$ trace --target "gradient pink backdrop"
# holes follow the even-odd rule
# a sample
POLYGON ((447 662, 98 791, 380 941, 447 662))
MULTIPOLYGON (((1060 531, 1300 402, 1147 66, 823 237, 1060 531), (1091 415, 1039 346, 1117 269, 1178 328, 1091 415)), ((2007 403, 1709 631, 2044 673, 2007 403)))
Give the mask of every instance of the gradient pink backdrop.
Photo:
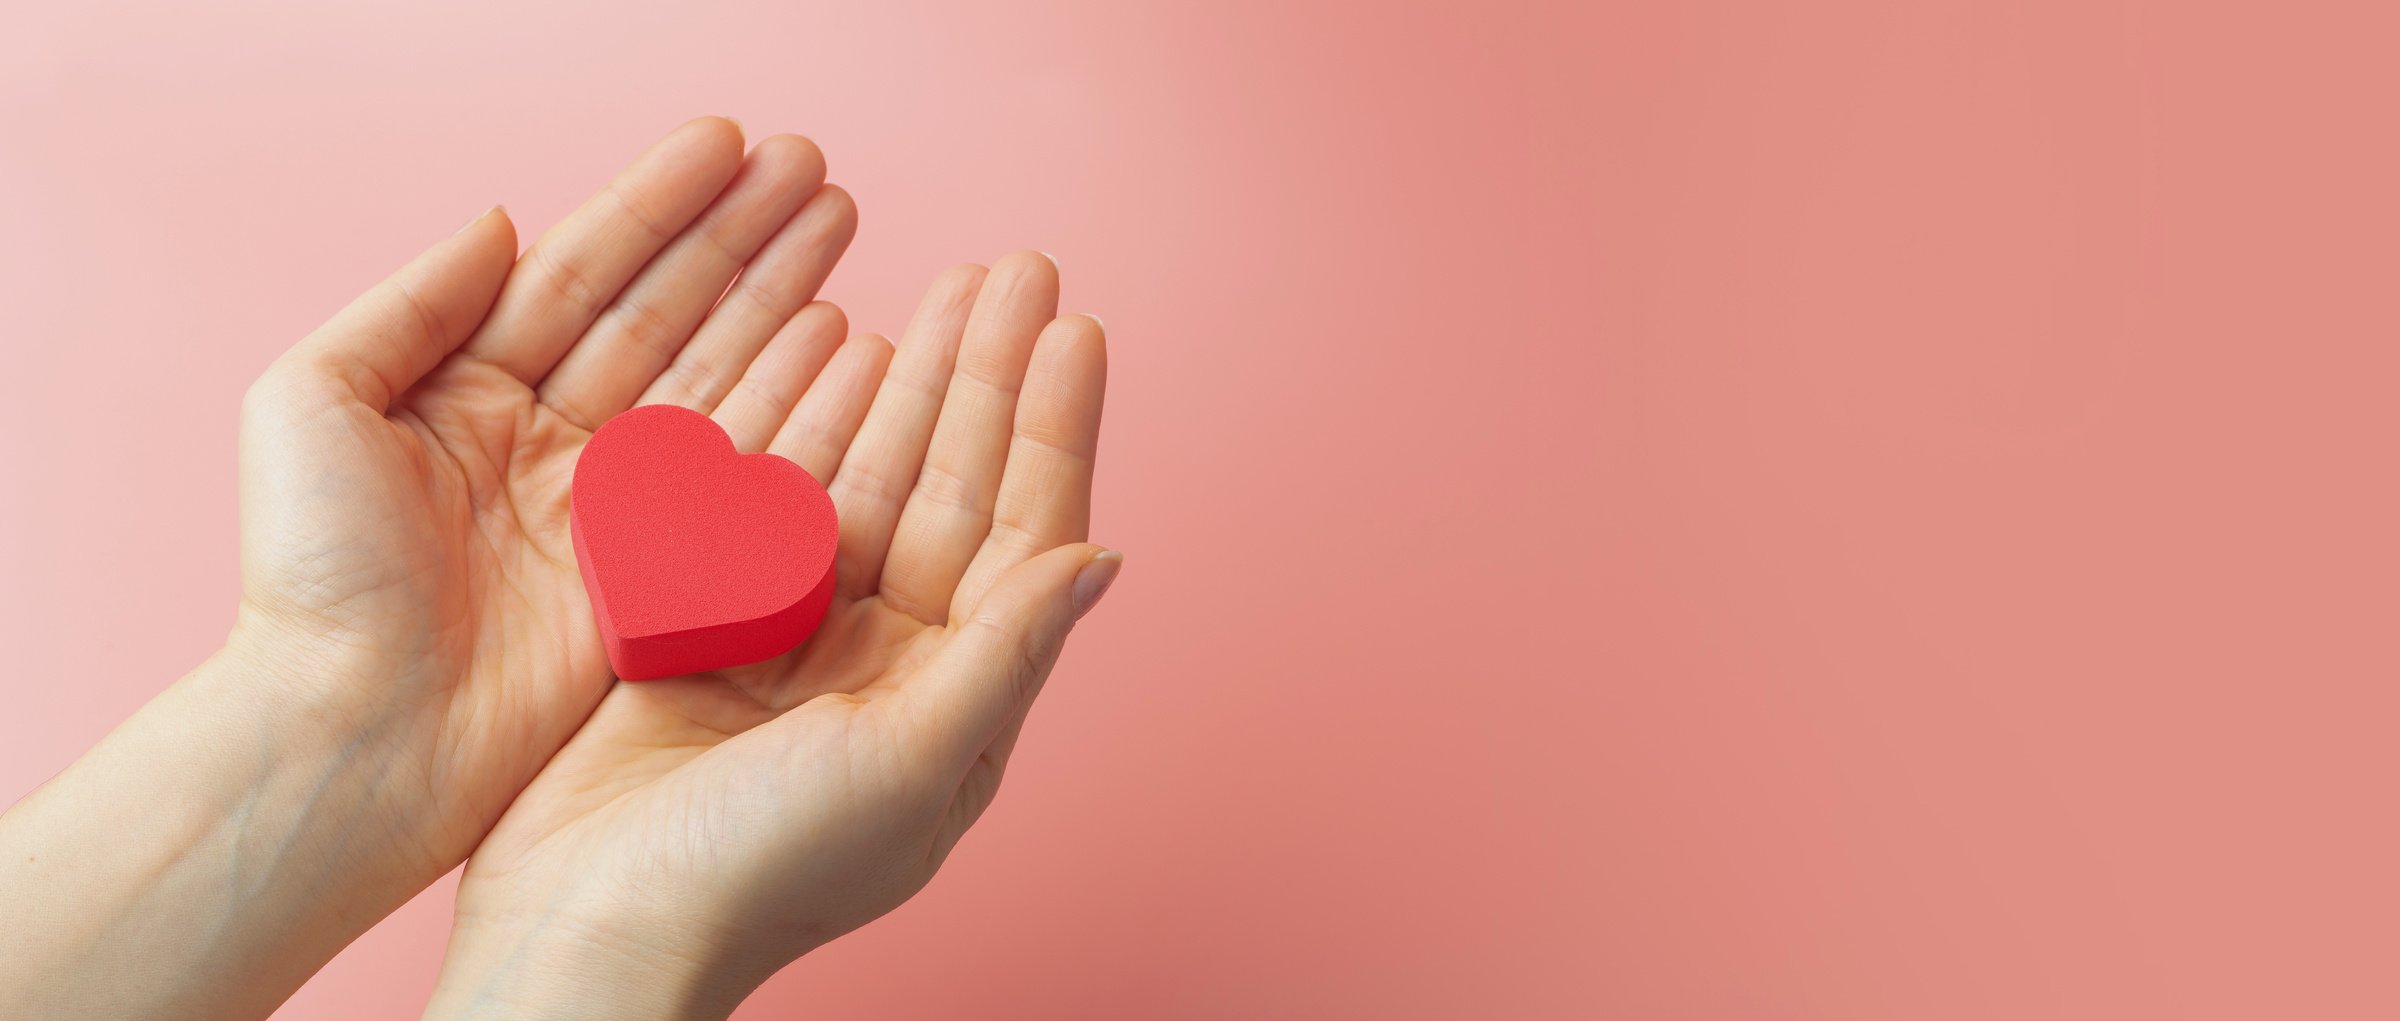
MULTIPOLYGON (((1131 565, 1046 694, 998 808, 916 902, 779 975, 746 1017, 1559 1018, 2389 1017, 2400 1013, 2400 829, 2392 813, 2400 678, 2400 348, 2400 71, 2389 4, 1835 2, 1404 6, 859 3, 14 6, 0 35, 0 649, 0 798, 36 785, 213 646, 234 594, 233 410, 247 379, 343 300, 495 200, 541 229, 655 135, 697 112, 813 135, 864 209, 858 243, 827 289, 860 329, 892 330, 937 268, 1030 245, 1062 258, 1068 306, 1106 316, 1113 372, 1096 538, 1128 550, 1131 565)), ((449 909, 445 882, 356 944, 292 1001, 287 1017, 413 1018, 431 984, 449 909)))

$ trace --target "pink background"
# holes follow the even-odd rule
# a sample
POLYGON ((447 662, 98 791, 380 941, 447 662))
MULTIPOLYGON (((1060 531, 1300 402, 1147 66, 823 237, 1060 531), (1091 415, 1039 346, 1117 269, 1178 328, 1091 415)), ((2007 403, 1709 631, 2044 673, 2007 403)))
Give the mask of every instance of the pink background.
MULTIPOLYGON (((211 648, 228 622, 234 581, 233 421, 239 391, 269 358, 355 292, 492 201, 543 228, 652 137, 698 112, 813 135, 864 209, 858 242, 827 290, 860 329, 893 330, 937 268, 1030 245, 1062 258, 1068 305, 1107 317, 1114 371, 1096 538, 1128 550, 1129 570, 1053 681, 998 807, 917 902, 787 970, 746 1008, 747 1017, 2390 1017, 2400 1012, 2400 828, 2392 812, 2400 672, 2399 150, 2390 5, 1879 1, 1312 7, 1290 4, 856 3, 18 6, 0 34, 0 648, 0 798, 34 786, 211 648)), ((433 978, 448 910, 446 882, 362 940, 292 1001, 288 1017, 414 1017, 433 978)))

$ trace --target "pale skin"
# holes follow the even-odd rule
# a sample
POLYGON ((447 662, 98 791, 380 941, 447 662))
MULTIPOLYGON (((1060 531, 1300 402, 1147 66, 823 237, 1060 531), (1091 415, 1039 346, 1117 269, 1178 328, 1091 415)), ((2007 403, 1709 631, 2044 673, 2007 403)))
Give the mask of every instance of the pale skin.
POLYGON ((263 1017, 345 944, 445 871, 467 861, 448 953, 428 1017, 721 1017, 781 965, 887 912, 920 889, 992 800, 1027 713, 1074 625, 1113 581, 1122 558, 1086 540, 1107 359, 1097 319, 1059 313, 1056 261, 1030 252, 942 273, 897 343, 860 335, 815 294, 853 234, 856 211, 806 139, 774 135, 748 148, 733 122, 703 117, 672 132, 522 254, 505 213, 486 212, 359 299, 277 361, 244 398, 241 461, 243 597, 226 647, 0 819, 0 1017, 263 1017), (577 453, 600 421, 642 403, 676 403, 712 415, 743 450, 788 456, 828 485, 841 519, 836 600, 816 636, 776 661, 663 681, 619 683, 610 674, 567 535, 568 487, 577 453))

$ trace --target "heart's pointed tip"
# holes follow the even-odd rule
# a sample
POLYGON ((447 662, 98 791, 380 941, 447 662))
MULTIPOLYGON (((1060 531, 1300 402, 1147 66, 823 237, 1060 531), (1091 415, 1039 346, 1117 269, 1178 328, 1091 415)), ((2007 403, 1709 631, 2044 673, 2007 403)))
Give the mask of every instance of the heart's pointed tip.
POLYGON ((765 662, 792 651, 814 634, 830 611, 833 586, 828 582, 772 614, 750 620, 726 622, 683 631, 649 635, 612 635, 606 647, 612 667, 622 680, 653 680, 765 662))

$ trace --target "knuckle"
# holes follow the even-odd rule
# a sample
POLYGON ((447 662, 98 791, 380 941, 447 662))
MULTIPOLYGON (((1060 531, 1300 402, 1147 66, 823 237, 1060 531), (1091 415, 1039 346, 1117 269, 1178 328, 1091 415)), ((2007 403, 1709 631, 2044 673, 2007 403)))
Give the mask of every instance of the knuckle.
POLYGON ((654 364, 665 364, 682 349, 687 332, 669 321, 649 303, 629 295, 619 300, 620 324, 627 341, 654 364))
POLYGON ((990 508, 984 506, 977 490, 955 471, 930 461, 921 468, 914 488, 915 496, 923 498, 936 505, 973 514, 989 514, 990 508))

